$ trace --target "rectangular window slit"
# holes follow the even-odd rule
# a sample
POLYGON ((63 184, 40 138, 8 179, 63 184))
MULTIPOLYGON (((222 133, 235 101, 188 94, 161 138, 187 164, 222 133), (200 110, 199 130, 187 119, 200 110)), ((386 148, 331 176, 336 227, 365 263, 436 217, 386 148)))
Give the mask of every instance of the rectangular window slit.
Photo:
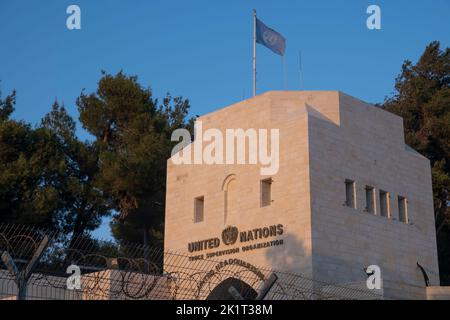
POLYGON ((408 219, 407 204, 407 200, 405 197, 399 196, 398 197, 398 205, 399 215, 399 219, 401 222, 408 223, 408 219))
POLYGON ((202 196, 200 197, 195 198, 194 203, 194 223, 202 222, 204 219, 204 197, 202 196))
POLYGON ((271 178, 267 179, 261 180, 261 207, 270 206, 272 201, 271 196, 271 187, 273 180, 271 178))
POLYGON ((390 196, 388 192, 382 190, 381 189, 379 194, 380 196, 380 214, 381 216, 390 218, 390 196))
POLYGON ((365 194, 366 204, 365 211, 366 211, 373 214, 375 213, 375 209, 374 192, 374 188, 370 186, 366 186, 365 189, 365 194))
POLYGON ((355 182, 347 179, 345 182, 346 194, 346 200, 345 205, 352 208, 356 208, 356 200, 355 202, 356 194, 355 196, 356 191, 355 186, 355 182))

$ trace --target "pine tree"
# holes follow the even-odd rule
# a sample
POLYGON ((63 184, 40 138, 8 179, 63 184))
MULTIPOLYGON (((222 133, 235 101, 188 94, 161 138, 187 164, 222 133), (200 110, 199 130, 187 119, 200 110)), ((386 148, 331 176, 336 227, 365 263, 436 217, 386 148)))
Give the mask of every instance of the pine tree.
POLYGON ((63 174, 58 177, 59 193, 59 197, 63 204, 64 210, 58 215, 58 221, 64 232, 70 235, 71 238, 69 246, 72 248, 77 238, 95 229, 100 225, 102 217, 110 215, 111 210, 108 200, 103 194, 95 185, 95 180, 99 172, 98 149, 94 144, 87 142, 81 142, 76 136, 76 126, 75 122, 64 107, 55 102, 50 113, 49 113, 41 120, 41 127, 52 133, 58 142, 64 158, 64 169, 63 174))
POLYGON ((158 101, 153 99, 151 90, 140 85, 136 76, 127 76, 122 71, 114 76, 104 73, 98 84, 97 92, 88 95, 83 92, 77 100, 82 126, 96 138, 95 144, 99 151, 100 174, 96 184, 110 199, 117 214, 112 223, 113 233, 118 240, 136 241, 154 245, 161 245, 163 229, 166 173, 166 162, 169 157, 173 144, 170 140, 171 133, 176 128, 192 126, 192 122, 186 121, 189 106, 189 102, 180 97, 174 98, 167 94, 162 106, 158 106, 158 101))
POLYGON ((445 284, 450 284, 450 176, 450 49, 441 50, 439 42, 435 41, 429 44, 416 64, 408 60, 404 62, 400 75, 396 78, 394 95, 384 102, 383 108, 404 118, 406 143, 428 158, 431 162, 436 225, 441 282, 445 284))

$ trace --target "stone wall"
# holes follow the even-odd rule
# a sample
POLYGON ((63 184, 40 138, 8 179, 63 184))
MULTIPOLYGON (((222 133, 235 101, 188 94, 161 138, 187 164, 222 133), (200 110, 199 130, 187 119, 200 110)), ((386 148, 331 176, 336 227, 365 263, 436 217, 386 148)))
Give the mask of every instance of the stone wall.
MULTIPOLYGON (((320 281, 336 283, 362 283, 367 277, 363 268, 373 264, 380 266, 384 280, 383 295, 393 298, 425 298, 424 281, 417 262, 424 267, 433 286, 439 282, 430 167, 428 160, 404 144, 402 119, 388 112, 336 91, 270 92, 200 117, 204 129, 215 128, 223 131, 232 128, 275 128, 280 130, 280 169, 272 178, 272 205, 260 208, 260 180, 268 177, 260 176, 260 165, 176 165, 168 160, 165 249, 189 255, 188 242, 219 237, 228 225, 236 226, 240 231, 277 224, 284 225, 283 246, 236 253, 229 256, 245 260, 257 266, 302 274, 320 281), (345 206, 345 179, 350 179, 356 182, 356 209, 345 206), (379 190, 390 192, 390 218, 380 216, 379 190), (365 212, 365 185, 375 188, 375 214, 365 212), (194 223, 194 198, 204 196, 204 222, 194 223), (407 223, 399 221, 397 199, 399 195, 406 198, 409 219, 407 223)), ((240 247, 239 243, 228 246, 221 243, 220 247, 206 250, 200 254, 240 247)))

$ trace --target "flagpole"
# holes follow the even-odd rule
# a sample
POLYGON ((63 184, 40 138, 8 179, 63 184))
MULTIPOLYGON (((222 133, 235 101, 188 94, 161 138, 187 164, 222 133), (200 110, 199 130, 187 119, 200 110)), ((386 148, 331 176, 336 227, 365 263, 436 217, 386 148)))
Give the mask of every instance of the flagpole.
POLYGON ((300 49, 299 52, 299 82, 300 90, 304 90, 303 77, 303 70, 302 57, 302 53, 300 49))
POLYGON ((253 12, 254 24, 253 50, 253 96, 256 96, 256 11, 254 8, 253 12))

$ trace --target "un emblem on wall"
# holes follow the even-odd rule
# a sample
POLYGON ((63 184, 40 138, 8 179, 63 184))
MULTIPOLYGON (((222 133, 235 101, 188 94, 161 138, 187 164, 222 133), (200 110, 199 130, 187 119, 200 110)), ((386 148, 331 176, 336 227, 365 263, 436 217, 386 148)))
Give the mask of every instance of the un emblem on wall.
POLYGON ((235 243, 237 241, 238 235, 238 228, 233 226, 228 226, 227 228, 223 230, 222 235, 222 239, 223 243, 227 245, 231 245, 235 243))

